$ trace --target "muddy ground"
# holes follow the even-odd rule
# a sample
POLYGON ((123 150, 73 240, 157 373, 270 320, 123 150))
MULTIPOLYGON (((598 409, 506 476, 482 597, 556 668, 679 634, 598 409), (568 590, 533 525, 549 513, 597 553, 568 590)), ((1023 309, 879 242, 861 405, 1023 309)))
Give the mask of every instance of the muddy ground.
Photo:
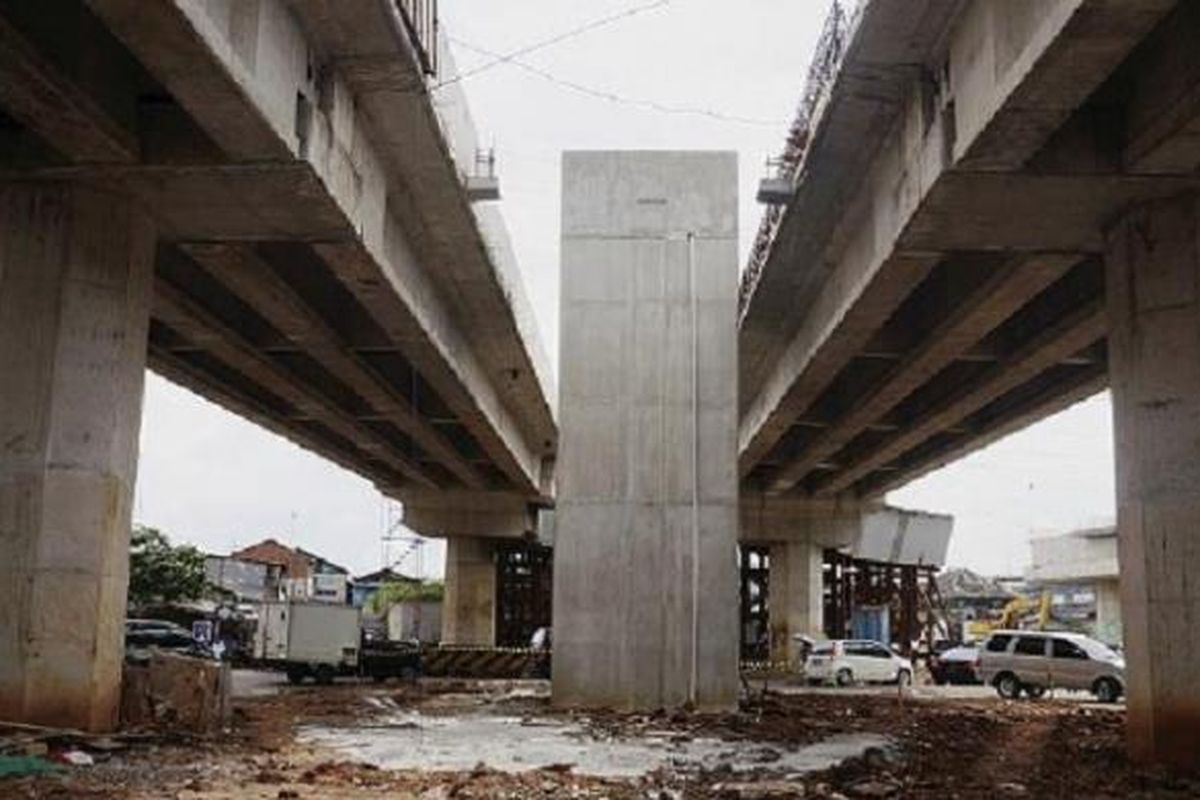
POLYGON ((758 693, 747 696, 737 714, 561 715, 551 711, 544 693, 521 687, 428 682, 413 686, 356 685, 297 689, 237 700, 232 730, 211 741, 150 739, 98 757, 98 763, 56 776, 0 779, 0 798, 241 800, 246 799, 418 798, 429 800, 456 798, 607 798, 611 800, 685 800, 690 798, 883 797, 908 798, 1167 798, 1200 797, 1200 783, 1129 765, 1122 747, 1124 712, 1057 700, 1005 703, 998 700, 920 699, 883 696, 758 693), (730 768, 664 767, 633 778, 600 778, 577 775, 569 762, 513 774, 496 771, 483 760, 468 770, 437 772, 390 770, 358 762, 304 734, 315 726, 368 739, 402 712, 429 715, 504 715, 537 724, 568 724, 582 728, 581 745, 667 733, 679 744, 707 737, 764 747, 762 766, 735 774, 730 768), (772 761, 784 753, 847 733, 881 733, 890 741, 830 769, 803 774, 782 772, 772 761))

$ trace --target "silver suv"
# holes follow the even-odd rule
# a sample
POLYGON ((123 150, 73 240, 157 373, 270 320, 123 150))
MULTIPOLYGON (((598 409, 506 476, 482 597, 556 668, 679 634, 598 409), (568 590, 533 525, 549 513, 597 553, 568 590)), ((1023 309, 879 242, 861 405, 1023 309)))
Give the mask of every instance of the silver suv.
POLYGON ((1102 702, 1116 702, 1125 692, 1125 663, 1121 656, 1105 645, 1084 635, 1060 632, 995 631, 980 649, 976 671, 985 684, 994 686, 1001 696, 1008 699, 1016 699, 1023 692, 1033 698, 1041 697, 1048 687, 1090 691, 1102 702))

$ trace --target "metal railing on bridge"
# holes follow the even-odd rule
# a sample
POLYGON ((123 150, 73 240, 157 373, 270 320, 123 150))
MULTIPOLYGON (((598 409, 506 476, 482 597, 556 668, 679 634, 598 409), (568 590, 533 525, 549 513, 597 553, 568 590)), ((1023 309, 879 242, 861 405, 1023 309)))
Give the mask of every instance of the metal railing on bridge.
MULTIPOLYGON (((790 128, 782 155, 771 162, 776 171, 775 178, 790 185, 793 191, 804 161, 811 135, 822 115, 863 10, 870 0, 860 0, 853 13, 847 13, 841 0, 834 0, 808 72, 803 95, 795 118, 790 128)), ((749 255, 748 264, 742 275, 739 297, 740 312, 745 313, 752 295, 758 283, 783 217, 786 204, 773 203, 768 205, 749 255)))
POLYGON ((438 0, 395 0, 397 6, 400 10, 413 42, 416 47, 421 66, 426 75, 436 76, 438 71, 438 37, 439 31, 438 8, 438 0))

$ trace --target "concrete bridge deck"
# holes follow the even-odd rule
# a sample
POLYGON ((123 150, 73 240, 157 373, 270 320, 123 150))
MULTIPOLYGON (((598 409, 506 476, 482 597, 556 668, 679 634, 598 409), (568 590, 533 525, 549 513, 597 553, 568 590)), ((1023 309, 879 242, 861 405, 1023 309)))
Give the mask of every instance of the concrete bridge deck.
POLYGON ((1195 63, 1184 31, 1195 32, 1195 8, 1168 0, 1121 3, 1063 0, 1028 2, 925 0, 915 3, 874 0, 845 32, 844 57, 814 123, 795 187, 767 256, 747 280, 741 323, 741 472, 748 488, 802 496, 876 496, 1102 389, 1107 384, 1104 233, 1124 207, 1196 186, 1197 155, 1193 135, 1195 63))
POLYGON ((498 210, 469 202, 462 178, 474 165, 476 142, 464 96, 455 83, 433 92, 430 88, 454 73, 446 52, 434 63, 438 40, 421 41, 400 4, 360 0, 264 0, 245 3, 51 0, 45 3, 9 4, 0 14, 0 91, 6 180, 68 182, 129 196, 152 214, 158 231, 148 361, 152 369, 372 480, 387 494, 452 489, 503 491, 536 498, 542 491, 542 461, 556 447, 553 384, 498 210))
POLYGON ((819 75, 825 82, 792 135, 793 191, 784 209, 771 212, 742 290, 739 457, 743 488, 780 501, 841 502, 874 497, 1106 387, 1113 388, 1121 594, 1127 652, 1130 744, 1134 756, 1194 769, 1200 737, 1200 699, 1192 675, 1199 654, 1196 527, 1200 519, 1197 421, 1200 417, 1200 178, 1200 50, 1200 3, 1165 0, 866 0, 854 22, 835 29, 819 75))

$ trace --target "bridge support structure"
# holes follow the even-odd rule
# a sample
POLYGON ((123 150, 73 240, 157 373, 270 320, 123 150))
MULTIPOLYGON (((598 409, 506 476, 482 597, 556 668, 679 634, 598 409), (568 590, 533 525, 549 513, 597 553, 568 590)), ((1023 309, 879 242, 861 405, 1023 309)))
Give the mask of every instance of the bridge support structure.
POLYGON ((628 153, 568 153, 564 160, 560 445, 556 469, 553 701, 556 705, 646 710, 686 706, 709 709, 733 708, 738 690, 737 594, 736 357, 737 159, 729 153, 632 152, 628 153))
POLYGON ((1195 667, 1200 659, 1200 544, 1200 436, 1200 196, 1190 193, 1172 199, 1153 202, 1131 209, 1109 232, 1107 240, 1110 381, 1113 393, 1120 572, 1128 687, 1128 730, 1134 758, 1194 769, 1200 746, 1200 688, 1195 679, 1195 667))
POLYGON ((128 575, 128 548, 146 358, 155 232, 149 220, 124 198, 65 183, 15 182, 0 185, 0 719, 97 731, 112 730, 118 722, 128 575))

